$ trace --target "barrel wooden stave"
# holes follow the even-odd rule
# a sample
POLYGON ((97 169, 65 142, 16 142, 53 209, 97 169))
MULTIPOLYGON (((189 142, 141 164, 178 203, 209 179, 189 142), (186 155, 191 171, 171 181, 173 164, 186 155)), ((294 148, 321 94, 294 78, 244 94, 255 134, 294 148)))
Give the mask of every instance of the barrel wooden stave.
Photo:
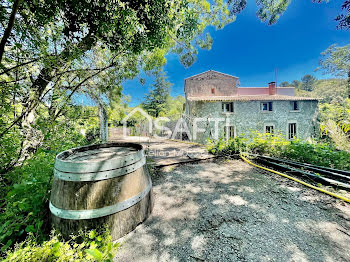
POLYGON ((107 224, 113 240, 117 240, 128 233, 134 230, 138 225, 146 220, 152 212, 154 201, 152 188, 149 193, 140 201, 136 204, 127 209, 111 215, 99 218, 92 219, 76 220, 66 219, 60 218, 52 214, 51 217, 52 222, 57 230, 61 233, 63 237, 68 238, 71 234, 75 234, 81 230, 88 230, 102 227, 107 224))
MULTIPOLYGON (((146 165, 143 166, 130 173, 123 175, 107 179, 94 181, 66 181, 54 177, 50 201, 52 205, 56 208, 68 211, 71 210, 85 210, 98 209, 126 202, 131 198, 136 196, 151 187, 151 182, 146 165)), ((51 214, 52 224, 65 238, 72 234, 76 234, 82 229, 84 230, 96 228, 107 225, 111 233, 113 239, 118 239, 136 228, 136 226, 148 218, 152 211, 154 199, 153 200, 152 189, 141 199, 131 206, 116 213, 96 218, 84 219, 70 219, 64 218, 51 214)), ((79 169, 73 168, 73 175, 79 169)), ((84 163, 84 170, 87 171, 87 165, 84 163)), ((118 159, 117 164, 120 165, 121 159, 118 159)), ((101 148, 105 148, 109 146, 105 144, 101 148)), ((98 149, 98 146, 94 146, 94 150, 98 149)), ((130 146, 133 144, 127 143, 126 146, 130 146)), ((113 162, 108 159, 109 165, 113 162)), ((121 146, 124 144, 118 143, 117 145, 121 146)), ((61 155, 67 157, 67 153, 61 155)), ((139 151, 137 157, 141 156, 139 151)), ((135 149, 140 150, 140 146, 135 149)), ((77 152, 81 152, 80 148, 77 152)))
POLYGON ((136 195, 145 189, 149 183, 147 171, 145 166, 142 167, 129 174, 105 180, 82 182, 66 181, 54 178, 51 194, 51 203, 58 208, 69 210, 74 210, 95 209, 116 204, 136 195))

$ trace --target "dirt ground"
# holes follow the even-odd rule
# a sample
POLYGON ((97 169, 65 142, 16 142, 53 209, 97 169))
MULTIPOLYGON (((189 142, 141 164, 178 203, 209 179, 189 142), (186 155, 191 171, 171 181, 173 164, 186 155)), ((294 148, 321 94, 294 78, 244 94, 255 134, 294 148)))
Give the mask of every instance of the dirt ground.
MULTIPOLYGON (((267 173, 251 166, 240 160, 216 160, 209 162, 202 162, 165 167, 152 174, 153 187, 155 198, 154 210, 149 218, 132 232, 120 240, 121 247, 114 261, 309 261, 350 261, 350 205, 344 202, 305 187, 295 182, 271 173, 267 173)), ((164 142, 152 144, 166 148, 189 146, 182 143, 164 142)), ((161 157, 154 162, 162 161, 161 157)))
POLYGON ((153 160, 149 163, 156 166, 171 165, 175 163, 186 162, 190 160, 197 159, 203 159, 214 158, 214 156, 208 153, 208 152, 204 146, 195 143, 187 142, 182 142, 174 140, 170 140, 158 139, 148 137, 132 136, 123 139, 119 136, 111 136, 109 141, 126 142, 141 143, 143 146, 149 159, 153 160))

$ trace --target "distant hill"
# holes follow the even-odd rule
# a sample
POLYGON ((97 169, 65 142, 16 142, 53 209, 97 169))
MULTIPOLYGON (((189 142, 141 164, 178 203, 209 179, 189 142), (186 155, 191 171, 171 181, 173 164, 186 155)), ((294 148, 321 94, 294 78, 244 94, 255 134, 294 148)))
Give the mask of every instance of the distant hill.
POLYGON ((311 91, 300 90, 300 88, 296 87, 296 95, 298 96, 309 97, 319 98, 322 103, 342 102, 347 96, 347 81, 344 79, 325 79, 323 80, 317 80, 313 86, 313 90, 311 91))

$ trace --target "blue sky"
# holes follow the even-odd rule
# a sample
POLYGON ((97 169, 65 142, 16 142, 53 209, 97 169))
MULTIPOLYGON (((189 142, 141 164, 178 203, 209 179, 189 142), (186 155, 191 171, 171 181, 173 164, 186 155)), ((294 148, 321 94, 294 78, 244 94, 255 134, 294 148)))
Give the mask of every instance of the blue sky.
MULTIPOLYGON (((277 83, 299 79, 306 74, 312 74, 319 78, 326 78, 319 72, 314 72, 320 58, 320 53, 326 49, 332 44, 344 45, 350 43, 350 31, 336 30, 337 23, 333 20, 340 11, 342 0, 332 0, 328 3, 316 4, 309 0, 293 0, 287 10, 275 25, 269 26, 258 19, 255 14, 257 9, 254 1, 249 1, 247 8, 237 16, 236 21, 217 31, 212 28, 208 29, 213 39, 213 45, 211 50, 200 50, 197 61, 189 69, 180 64, 176 55, 171 54, 167 56, 167 62, 165 69, 170 81, 174 84, 172 91, 172 96, 183 95, 184 78, 206 71, 211 69, 240 77, 241 87, 266 86, 268 82, 274 81, 274 71, 277 67, 277 83)), ((143 87, 137 80, 127 81, 124 85, 124 93, 131 96, 131 106, 135 106, 142 102, 150 87, 151 81, 150 78, 143 87)))

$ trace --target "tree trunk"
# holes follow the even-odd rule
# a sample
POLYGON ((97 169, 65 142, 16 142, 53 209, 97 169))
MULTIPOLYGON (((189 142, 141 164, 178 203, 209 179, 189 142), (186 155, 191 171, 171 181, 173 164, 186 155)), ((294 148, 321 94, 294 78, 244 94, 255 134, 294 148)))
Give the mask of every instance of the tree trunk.
POLYGON ((35 93, 32 98, 29 98, 23 105, 25 108, 21 115, 15 120, 0 134, 0 138, 4 136, 13 126, 25 120, 31 112, 32 112, 36 109, 40 102, 40 99, 45 90, 47 86, 54 77, 55 68, 60 68, 65 64, 73 60, 75 58, 72 54, 75 50, 79 50, 80 54, 81 54, 88 50, 93 44, 94 39, 90 35, 86 35, 82 40, 82 41, 76 44, 74 48, 69 48, 62 51, 56 58, 57 64, 55 65, 50 65, 42 69, 30 88, 31 91, 32 89, 35 93))
POLYGON ((18 8, 20 4, 20 0, 15 0, 13 4, 12 10, 10 15, 8 24, 4 32, 4 34, 1 40, 0 45, 0 62, 2 61, 3 53, 4 55, 5 46, 7 41, 10 36, 15 20, 15 18, 18 8))
POLYGON ((98 103, 99 113, 100 131, 100 138, 102 142, 107 142, 108 138, 108 119, 107 112, 105 108, 102 103, 98 103))

